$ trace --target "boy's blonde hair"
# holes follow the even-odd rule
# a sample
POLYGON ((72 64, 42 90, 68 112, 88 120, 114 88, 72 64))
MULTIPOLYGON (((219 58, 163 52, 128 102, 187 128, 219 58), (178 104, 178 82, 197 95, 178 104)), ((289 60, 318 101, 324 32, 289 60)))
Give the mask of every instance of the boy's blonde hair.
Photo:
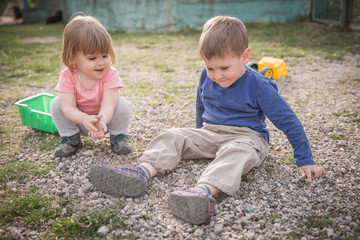
POLYGON ((218 58, 223 58, 227 56, 240 57, 244 51, 244 50, 248 48, 248 37, 246 28, 242 21, 236 18, 227 16, 218 16, 210 19, 204 24, 202 33, 199 42, 199 52, 202 58, 210 60, 215 57, 218 58))
POLYGON ((64 30, 63 36, 62 51, 62 60, 65 65, 70 68, 74 68, 74 60, 75 56, 78 52, 82 52, 84 55, 89 54, 109 54, 111 59, 111 64, 114 65, 116 59, 114 51, 112 45, 112 41, 111 37, 103 25, 97 20, 94 17, 81 15, 76 17, 69 22, 66 26, 64 30))

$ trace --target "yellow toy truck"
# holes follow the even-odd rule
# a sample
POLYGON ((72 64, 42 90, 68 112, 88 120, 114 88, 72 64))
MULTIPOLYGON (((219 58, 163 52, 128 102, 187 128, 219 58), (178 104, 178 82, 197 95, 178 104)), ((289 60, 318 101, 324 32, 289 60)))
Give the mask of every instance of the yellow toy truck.
POLYGON ((287 75, 287 70, 285 62, 281 59, 270 57, 264 57, 258 62, 249 62, 247 65, 254 69, 258 70, 261 73, 265 76, 271 79, 278 79, 282 77, 287 75))

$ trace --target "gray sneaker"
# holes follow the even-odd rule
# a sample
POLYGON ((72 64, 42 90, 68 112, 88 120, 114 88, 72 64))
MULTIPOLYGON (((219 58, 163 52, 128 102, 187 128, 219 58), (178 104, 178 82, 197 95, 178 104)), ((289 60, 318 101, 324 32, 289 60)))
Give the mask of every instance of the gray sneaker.
POLYGON ((132 138, 131 137, 130 135, 120 134, 118 135, 110 135, 110 142, 112 151, 116 154, 120 155, 124 154, 128 154, 132 151, 132 147, 131 146, 127 141, 132 138))
POLYGON ((67 157, 75 154, 79 148, 80 149, 82 146, 82 141, 81 143, 80 133, 78 133, 74 135, 69 137, 61 137, 61 141, 56 144, 55 156, 58 157, 67 157))

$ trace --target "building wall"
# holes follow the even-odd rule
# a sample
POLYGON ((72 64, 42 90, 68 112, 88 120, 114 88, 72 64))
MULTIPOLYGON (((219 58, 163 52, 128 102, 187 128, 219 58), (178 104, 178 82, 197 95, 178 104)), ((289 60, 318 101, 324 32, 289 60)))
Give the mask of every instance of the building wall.
POLYGON ((68 21, 75 12, 80 11, 88 15, 92 15, 98 19, 111 31, 138 32, 165 32, 192 29, 200 29, 204 22, 210 18, 217 15, 227 15, 236 17, 240 19, 244 22, 282 22, 287 21, 299 16, 309 16, 311 12, 311 0, 210 0, 75 0, 50 0, 51 4, 50 15, 55 13, 59 9, 63 11, 64 21, 68 21))

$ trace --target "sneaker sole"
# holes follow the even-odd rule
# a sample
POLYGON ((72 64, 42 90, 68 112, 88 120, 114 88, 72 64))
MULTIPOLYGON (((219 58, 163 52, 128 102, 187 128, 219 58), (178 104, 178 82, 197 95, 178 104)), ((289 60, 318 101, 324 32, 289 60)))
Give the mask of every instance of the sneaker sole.
POLYGON ((168 204, 169 208, 174 215, 184 220, 193 224, 201 224, 205 222, 209 214, 210 204, 209 199, 203 197, 197 196, 183 196, 175 194, 170 194, 168 200, 168 204))
POLYGON ((125 196, 134 197, 144 195, 146 188, 146 184, 140 179, 134 176, 132 176, 121 174, 104 166, 96 165, 91 168, 89 175, 89 179, 95 187, 96 189, 105 193, 111 194, 119 196, 125 196))

